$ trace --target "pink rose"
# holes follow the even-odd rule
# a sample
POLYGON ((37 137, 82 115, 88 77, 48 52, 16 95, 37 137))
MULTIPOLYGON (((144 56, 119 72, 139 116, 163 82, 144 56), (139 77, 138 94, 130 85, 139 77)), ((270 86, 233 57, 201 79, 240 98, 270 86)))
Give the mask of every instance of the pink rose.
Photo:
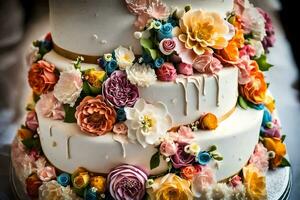
POLYGON ((249 161, 249 163, 254 164, 254 166, 258 168, 262 173, 266 173, 268 171, 269 167, 269 160, 268 151, 264 146, 262 143, 258 143, 255 147, 254 153, 252 155, 249 161))
POLYGON ((193 140, 195 138, 195 134, 190 127, 184 126, 180 126, 179 130, 178 131, 179 137, 178 139, 182 141, 186 141, 193 140))
POLYGON ((178 65, 178 72, 181 74, 188 76, 193 75, 193 66, 191 64, 181 63, 178 65))
POLYGON ((160 153, 165 156, 168 157, 174 155, 177 151, 177 145, 173 142, 175 141, 163 141, 160 146, 160 153))
POLYGON ((55 168, 51 166, 46 166, 46 167, 38 171, 38 175, 39 179, 43 181, 43 182, 47 182, 56 178, 56 175, 55 168))
POLYGON ((28 128, 33 131, 35 132, 37 129, 39 125, 37 119, 36 112, 34 111, 29 111, 27 114, 26 118, 26 122, 25 123, 27 127, 28 128))
POLYGON ((40 98, 40 99, 37 104, 38 111, 45 117, 50 118, 56 120, 60 120, 64 119, 65 114, 63 106, 56 98, 53 94, 53 92, 49 92, 49 93, 41 95, 40 98))
POLYGON ((116 124, 115 124, 113 128, 113 132, 118 135, 127 135, 128 129, 127 125, 125 123, 121 122, 116 124))
POLYGON ((159 80, 164 81, 174 81, 176 79, 177 75, 176 70, 173 64, 168 62, 165 62, 165 63, 161 65, 161 66, 157 71, 156 69, 156 74, 159 80))
POLYGON ((192 181, 192 190, 196 197, 199 197, 200 194, 203 190, 204 189, 217 182, 216 181, 215 175, 213 171, 210 167, 206 166, 202 166, 201 171, 196 175, 194 177, 192 181))
POLYGON ((247 56, 254 57, 256 54, 256 49, 251 45, 245 45, 239 52, 240 57, 247 56))
POLYGON ((173 39, 167 38, 164 39, 160 42, 159 47, 160 51, 165 55, 169 55, 173 53, 176 46, 176 44, 173 39))
POLYGON ((198 55, 197 57, 194 61, 193 65, 194 69, 201 73, 210 74, 215 74, 220 71, 223 67, 223 66, 219 60, 216 58, 212 56, 214 55, 208 54, 198 55))
POLYGON ((239 84, 244 85, 250 82, 251 80, 251 72, 254 71, 258 70, 259 67, 258 66, 257 62, 253 60, 250 60, 249 56, 244 56, 241 58, 241 62, 236 65, 238 67, 239 71, 239 84))
POLYGON ((236 187, 242 184, 242 178, 240 176, 236 175, 234 177, 229 180, 229 185, 232 187, 236 187))

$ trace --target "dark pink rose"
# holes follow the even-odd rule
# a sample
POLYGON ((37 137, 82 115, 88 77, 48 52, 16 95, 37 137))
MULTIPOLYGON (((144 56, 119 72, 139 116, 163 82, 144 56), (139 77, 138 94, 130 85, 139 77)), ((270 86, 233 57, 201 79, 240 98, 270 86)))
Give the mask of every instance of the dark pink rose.
POLYGON ((178 65, 178 70, 179 74, 183 74, 184 75, 189 76, 193 75, 193 66, 191 64, 181 63, 178 65))
POLYGON ((176 69, 175 68, 173 64, 168 62, 165 62, 165 63, 161 65, 161 66, 157 71, 156 69, 156 74, 159 80, 164 81, 174 81, 177 77, 176 69))
POLYGON ((195 156, 192 155, 186 152, 185 151, 185 147, 190 144, 186 143, 178 143, 177 150, 176 154, 172 156, 171 157, 171 161, 173 165, 173 167, 177 169, 183 167, 184 167, 191 165, 194 161, 195 163, 195 156))
POLYGON ((25 125, 28 126, 26 127, 33 131, 36 131, 39 125, 37 120, 37 116, 35 111, 30 111, 27 113, 25 125))

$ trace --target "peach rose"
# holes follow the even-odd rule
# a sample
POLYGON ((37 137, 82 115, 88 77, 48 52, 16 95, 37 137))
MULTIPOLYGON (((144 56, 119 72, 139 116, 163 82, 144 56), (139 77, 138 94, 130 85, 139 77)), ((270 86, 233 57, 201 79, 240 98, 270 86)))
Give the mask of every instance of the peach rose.
POLYGON ((110 106, 106 103, 103 96, 99 95, 95 97, 88 96, 83 99, 79 106, 77 106, 75 116, 77 120, 77 124, 80 126, 81 130, 89 134, 94 135, 103 135, 108 132, 112 130, 114 125, 116 121, 116 111, 110 106))
POLYGON ((251 81, 244 85, 240 85, 239 90, 240 88, 240 94, 247 100, 255 104, 260 104, 264 102, 267 90, 267 85, 263 74, 261 71, 251 72, 251 81))
POLYGON ((43 168, 38 171, 38 175, 39 179, 43 181, 43 182, 47 182, 56 178, 56 175, 55 168, 51 166, 47 166, 43 168))
POLYGON ((42 60, 41 60, 32 65, 28 73, 28 78, 29 84, 33 91, 37 94, 47 93, 48 91, 52 91, 54 87, 54 86, 58 80, 58 76, 55 73, 55 69, 54 65, 42 60))
POLYGON ((194 166, 189 166, 182 168, 181 167, 181 171, 180 173, 182 178, 186 179, 187 180, 192 180, 195 175, 199 174, 201 170, 201 166, 200 165, 196 165, 194 166))
POLYGON ((281 163, 283 158, 286 154, 286 147, 284 143, 282 143, 280 138, 264 138, 264 142, 263 140, 264 146, 268 149, 266 150, 275 152, 275 159, 274 157, 271 161, 271 167, 276 168, 274 167, 278 167, 281 163))

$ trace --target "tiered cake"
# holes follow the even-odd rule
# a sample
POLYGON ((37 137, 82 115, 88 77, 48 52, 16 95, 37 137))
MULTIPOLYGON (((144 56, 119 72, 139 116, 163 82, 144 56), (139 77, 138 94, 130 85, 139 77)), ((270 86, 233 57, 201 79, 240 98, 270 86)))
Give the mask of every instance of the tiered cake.
POLYGON ((33 90, 32 101, 27 105, 28 113, 25 123, 19 131, 13 146, 12 156, 14 167, 29 197, 43 199, 147 199, 267 199, 264 174, 270 168, 288 165, 278 120, 274 114, 274 99, 269 95, 263 73, 272 66, 266 62, 266 54, 275 41, 272 24, 268 14, 246 1, 220 0, 74 0, 50 0, 50 16, 51 32, 42 40, 33 42, 35 47, 28 75, 29 84, 33 90))

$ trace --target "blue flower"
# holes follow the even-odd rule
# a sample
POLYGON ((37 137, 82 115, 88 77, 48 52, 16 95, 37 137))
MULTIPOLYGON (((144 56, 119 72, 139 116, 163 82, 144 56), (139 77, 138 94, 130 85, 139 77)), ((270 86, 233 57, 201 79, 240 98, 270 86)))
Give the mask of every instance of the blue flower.
POLYGON ((154 62, 154 68, 158 69, 158 67, 159 69, 164 62, 164 59, 161 57, 159 58, 157 58, 154 62))
POLYGON ((164 24, 158 32, 158 38, 160 41, 166 38, 172 38, 173 35, 172 34, 173 27, 171 23, 167 23, 165 24, 164 24))
POLYGON ((262 126, 265 127, 266 127, 269 122, 272 122, 272 116, 270 112, 266 109, 264 109, 263 119, 262 122, 262 126))
POLYGON ((70 175, 66 173, 64 173, 60 174, 57 178, 57 182, 61 185, 65 187, 69 185, 70 183, 70 175))
POLYGON ((110 76, 118 67, 116 60, 111 60, 113 61, 107 62, 105 64, 105 70, 108 76, 110 76))
POLYGON ((122 108, 121 108, 117 110, 117 121, 120 122, 127 120, 126 119, 126 114, 124 109, 122 108))
POLYGON ((98 200, 97 193, 97 189, 92 187, 93 188, 89 188, 85 189, 84 194, 84 200, 98 200))
POLYGON ((199 164, 202 165, 207 165, 211 159, 211 155, 207 152, 203 151, 204 152, 200 152, 198 155, 198 159, 197 159, 199 164))

